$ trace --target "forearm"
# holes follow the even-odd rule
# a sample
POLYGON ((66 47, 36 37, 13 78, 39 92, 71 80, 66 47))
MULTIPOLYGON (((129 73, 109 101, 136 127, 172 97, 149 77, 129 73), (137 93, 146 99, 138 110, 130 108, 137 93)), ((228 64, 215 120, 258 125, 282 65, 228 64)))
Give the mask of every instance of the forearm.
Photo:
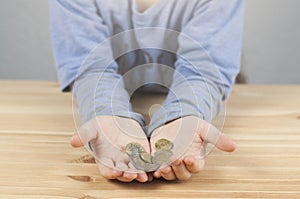
MULTIPOLYGON (((144 122, 143 117, 139 114, 132 112, 130 101, 130 97, 124 87, 122 76, 112 69, 117 69, 117 66, 108 66, 104 71, 96 72, 91 72, 83 75, 76 79, 73 92, 76 100, 78 104, 81 116, 84 123, 98 116, 117 116, 130 118, 138 121, 141 126, 144 126, 144 122)), ((98 70, 102 68, 99 66, 98 70)))
POLYGON ((50 7, 52 40, 57 66, 58 75, 62 90, 63 90, 75 81, 73 91, 83 122, 85 122, 99 115, 115 115, 133 118, 143 124, 142 116, 131 112, 131 107, 129 101, 129 96, 124 88, 121 76, 118 73, 118 66, 114 59, 111 44, 108 38, 112 36, 108 27, 103 20, 94 0, 75 0, 69 1, 49 0, 50 7))
POLYGON ((204 119, 210 121, 218 114, 221 109, 222 101, 228 97, 231 91, 236 76, 239 71, 242 42, 243 16, 244 0, 233 0, 229 2, 213 0, 207 2, 207 4, 199 2, 193 17, 183 29, 178 38, 178 43, 177 60, 175 64, 175 72, 169 94, 162 108, 153 116, 148 133, 150 133, 156 128, 172 120, 189 115, 195 115, 204 119))
MULTIPOLYGON (((150 134, 153 130, 162 125, 169 122, 182 117, 193 115, 203 119, 207 121, 211 121, 214 117, 218 115, 222 107, 222 100, 224 97, 224 92, 229 92, 229 90, 224 88, 224 84, 220 84, 212 79, 208 74, 204 75, 200 75, 198 69, 193 67, 188 63, 180 59, 181 66, 178 65, 173 77, 173 82, 170 88, 169 93, 161 109, 156 112, 152 118, 149 130, 150 134)), ((214 74, 213 69, 210 73, 214 74)), ((179 64, 179 60, 177 63, 179 64)))

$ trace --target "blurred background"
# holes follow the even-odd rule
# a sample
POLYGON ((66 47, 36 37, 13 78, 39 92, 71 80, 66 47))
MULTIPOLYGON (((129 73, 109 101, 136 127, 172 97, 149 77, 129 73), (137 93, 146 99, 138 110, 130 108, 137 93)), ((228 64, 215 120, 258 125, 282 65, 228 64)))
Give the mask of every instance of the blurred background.
MULTIPOLYGON (((246 79, 247 83, 262 84, 300 84, 300 52, 299 54, 300 46, 300 11, 300 0, 247 0, 245 16, 244 38, 242 64, 242 72, 246 79)), ((0 5, 0 79, 22 79, 45 80, 56 80, 56 70, 51 47, 49 21, 48 0, 1 0, 0 5)))

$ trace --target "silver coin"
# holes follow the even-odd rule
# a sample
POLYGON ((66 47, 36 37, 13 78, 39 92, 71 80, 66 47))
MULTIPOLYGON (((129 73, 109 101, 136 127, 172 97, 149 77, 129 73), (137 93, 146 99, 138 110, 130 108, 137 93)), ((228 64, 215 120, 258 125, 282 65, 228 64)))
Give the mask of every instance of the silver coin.
POLYGON ((133 165, 136 169, 145 171, 146 172, 151 172, 157 170, 161 165, 165 163, 168 164, 170 161, 170 159, 173 154, 171 150, 173 147, 173 143, 170 141, 166 139, 160 139, 155 143, 155 147, 156 151, 153 158, 150 154, 146 152, 146 151, 141 144, 133 142, 126 145, 126 153, 128 154, 133 165))
POLYGON ((151 172, 156 170, 161 166, 159 165, 143 161, 140 156, 141 155, 136 154, 132 154, 130 157, 131 161, 133 165, 136 169, 141 170, 147 172, 151 172))
POLYGON ((146 163, 144 167, 144 171, 147 172, 152 172, 157 170, 158 168, 159 170, 160 165, 155 164, 151 163, 146 163))
POLYGON ((153 163, 158 164, 156 165, 161 165, 165 163, 165 164, 169 164, 170 163, 170 159, 173 154, 170 150, 163 150, 155 152, 153 159, 153 163))
POLYGON ((132 154, 130 157, 132 163, 135 168, 139 170, 144 170, 144 169, 146 162, 144 162, 141 158, 139 154, 132 154))
POLYGON ((152 158, 151 154, 144 152, 139 154, 141 155, 140 156, 143 161, 147 163, 152 163, 152 158))

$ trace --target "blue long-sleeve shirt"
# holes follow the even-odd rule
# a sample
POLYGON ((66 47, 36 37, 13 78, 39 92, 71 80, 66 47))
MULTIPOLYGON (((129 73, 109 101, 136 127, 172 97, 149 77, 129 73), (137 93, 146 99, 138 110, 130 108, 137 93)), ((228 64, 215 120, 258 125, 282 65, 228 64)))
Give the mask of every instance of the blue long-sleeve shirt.
POLYGON ((140 86, 158 84, 163 86, 148 86, 149 89, 169 90, 166 100, 161 109, 154 114, 149 125, 148 133, 167 122, 188 115, 195 115, 210 121, 220 112, 222 101, 228 97, 239 69, 242 43, 243 18, 244 0, 161 0, 142 13, 138 11, 135 0, 50 0, 51 25, 53 45, 58 69, 58 77, 63 90, 75 81, 74 93, 84 122, 100 115, 114 115, 136 119, 144 127, 143 117, 139 114, 132 111, 129 99, 133 91, 140 86))

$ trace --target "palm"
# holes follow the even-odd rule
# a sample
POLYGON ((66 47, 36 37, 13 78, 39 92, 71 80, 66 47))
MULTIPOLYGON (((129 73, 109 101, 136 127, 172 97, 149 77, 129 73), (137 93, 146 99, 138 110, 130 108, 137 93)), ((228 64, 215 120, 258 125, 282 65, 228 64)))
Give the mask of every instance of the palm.
POLYGON ((146 136, 140 125, 136 121, 126 118, 110 116, 101 116, 83 125, 80 129, 78 134, 71 140, 71 144, 75 147, 90 144, 100 170, 100 173, 105 177, 111 179, 118 179, 122 181, 131 181, 135 179, 143 182, 148 180, 147 174, 141 171, 137 171, 130 163, 130 160, 124 149, 127 144, 131 142, 136 142, 141 144, 147 152, 150 152, 149 144, 146 136))
POLYGON ((196 173, 200 172, 203 168, 204 164, 204 160, 206 153, 206 143, 209 142, 213 144, 222 150, 227 151, 233 151, 235 147, 234 142, 229 138, 220 132, 213 126, 207 122, 197 117, 193 116, 188 116, 176 120, 169 123, 159 128, 154 131, 151 137, 151 148, 154 149, 153 143, 162 138, 166 138, 173 142, 174 146, 173 151, 173 156, 171 159, 170 165, 165 167, 154 173, 155 177, 163 177, 168 180, 173 180, 177 178, 183 180, 187 179, 191 177, 191 173, 196 173))

